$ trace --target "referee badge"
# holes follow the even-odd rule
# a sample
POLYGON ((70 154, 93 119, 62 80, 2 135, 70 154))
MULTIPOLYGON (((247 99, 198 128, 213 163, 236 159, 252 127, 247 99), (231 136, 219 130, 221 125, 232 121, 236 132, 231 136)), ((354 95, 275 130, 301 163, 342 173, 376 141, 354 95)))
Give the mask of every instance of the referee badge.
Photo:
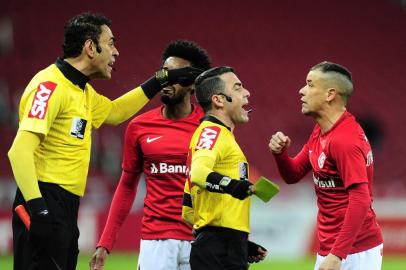
POLYGON ((76 117, 75 116, 72 120, 72 123, 70 133, 71 136, 74 137, 81 139, 85 138, 84 137, 87 121, 87 120, 76 117))

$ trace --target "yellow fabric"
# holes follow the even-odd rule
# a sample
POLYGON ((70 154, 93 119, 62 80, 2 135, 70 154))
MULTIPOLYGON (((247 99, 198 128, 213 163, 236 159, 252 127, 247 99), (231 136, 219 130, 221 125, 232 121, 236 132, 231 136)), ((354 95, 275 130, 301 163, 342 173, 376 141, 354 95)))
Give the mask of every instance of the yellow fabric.
POLYGON ((134 113, 146 103, 143 97, 139 105, 134 99, 141 96, 142 89, 139 87, 130 94, 115 103, 106 97, 97 93, 90 84, 86 84, 84 90, 75 85, 63 75, 59 69, 54 64, 39 72, 32 80, 25 90, 21 99, 19 114, 19 131, 28 131, 45 135, 34 154, 34 159, 37 176, 40 181, 57 184, 72 193, 80 196, 84 194, 90 158, 91 138, 92 129, 97 129, 108 119, 110 124, 118 124, 131 116, 130 112, 134 113), (56 87, 46 101, 46 109, 38 113, 38 100, 44 100, 44 94, 39 93, 40 89, 56 87), (129 101, 134 102, 134 108, 128 109, 129 101), (117 109, 117 105, 123 107, 124 113, 117 109), (117 113, 112 111, 113 106, 117 113))
POLYGON ((104 123, 116 125, 128 119, 141 109, 141 108, 145 106, 149 100, 145 94, 141 87, 138 87, 132 90, 120 97, 116 99, 112 102, 112 108, 109 114, 104 123))
MULTIPOLYGON (((182 216, 183 220, 184 220, 189 224, 193 226, 194 224, 194 212, 193 208, 192 208, 188 206, 183 205, 182 208, 182 216)), ((185 193, 188 193, 189 195, 189 188, 188 183, 186 187, 185 185, 185 193), (187 192, 186 190, 187 188, 187 192)))
POLYGON ((190 144, 190 152, 192 156, 190 180, 192 185, 190 190, 188 181, 186 181, 184 192, 191 193, 193 209, 184 205, 182 215, 186 221, 193 223, 193 227, 197 230, 205 226, 213 226, 224 227, 246 232, 250 232, 249 219, 250 197, 243 200, 237 199, 228 194, 211 192, 205 189, 205 183, 208 174, 214 171, 234 179, 248 178, 248 164, 245 156, 236 141, 234 136, 230 130, 223 126, 209 121, 203 121, 197 129, 192 137, 190 144), (212 127, 220 129, 216 142, 213 144, 211 149, 198 149, 199 139, 204 129, 212 127), (193 218, 193 222, 189 221, 193 218))
POLYGON ((25 131, 19 131, 14 140, 13 144, 8 153, 11 165, 17 185, 21 191, 26 201, 36 198, 42 197, 38 185, 37 177, 35 169, 34 160, 34 152, 40 143, 40 138, 37 134, 25 131))

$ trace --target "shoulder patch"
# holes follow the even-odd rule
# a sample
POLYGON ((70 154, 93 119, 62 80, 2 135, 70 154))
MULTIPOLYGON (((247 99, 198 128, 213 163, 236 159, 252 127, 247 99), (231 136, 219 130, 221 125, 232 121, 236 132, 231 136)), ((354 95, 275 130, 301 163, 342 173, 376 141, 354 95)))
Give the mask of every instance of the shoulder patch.
POLYGON ((44 119, 46 115, 48 104, 48 102, 51 96, 57 85, 58 84, 48 81, 40 83, 34 95, 33 101, 28 116, 30 118, 44 119))
POLYGON ((221 130, 219 127, 215 126, 210 126, 202 129, 201 134, 200 134, 196 148, 197 150, 200 149, 206 149, 211 150, 214 146, 216 142, 221 130))

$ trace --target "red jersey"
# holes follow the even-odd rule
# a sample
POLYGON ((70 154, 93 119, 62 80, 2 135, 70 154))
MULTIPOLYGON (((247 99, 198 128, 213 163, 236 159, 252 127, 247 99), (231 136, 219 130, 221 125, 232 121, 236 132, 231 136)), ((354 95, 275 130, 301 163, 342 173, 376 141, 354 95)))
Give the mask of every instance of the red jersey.
MULTIPOLYGON (((367 183, 369 194, 366 199, 372 199, 373 171, 373 157, 370 145, 364 132, 353 116, 349 112, 345 112, 329 131, 322 134, 320 126, 316 125, 308 141, 298 155, 294 159, 288 158, 286 154, 275 156, 280 171, 286 182, 294 183, 300 180, 308 171, 312 170, 318 207, 317 226, 317 233, 319 244, 318 253, 323 256, 328 255, 334 246, 342 228, 349 204, 349 192, 347 188, 354 184, 367 183)), ((368 204, 367 212, 357 234, 348 235, 353 239, 352 246, 342 247, 339 253, 345 258, 346 254, 361 252, 376 246, 383 242, 380 228, 376 221, 376 217, 371 205, 368 204)))
POLYGON ((186 176, 186 163, 189 143, 192 135, 199 124, 199 120, 205 115, 199 106, 193 106, 193 112, 185 118, 178 120, 171 120, 163 117, 164 105, 134 118, 129 124, 126 132, 122 167, 124 171, 136 174, 144 173, 147 191, 144 201, 144 213, 141 234, 143 239, 169 239, 192 240, 192 228, 183 221, 181 216, 183 192, 186 176))
MULTIPOLYGON (((342 116, 328 132, 322 134, 319 125, 316 125, 306 145, 307 150, 311 166, 313 170, 313 177, 319 212, 318 213, 317 223, 319 244, 319 254, 323 256, 327 255, 330 251, 336 239, 342 225, 348 204, 348 193, 346 189, 353 184, 360 183, 368 183, 369 191, 372 200, 373 170, 373 157, 371 148, 367 138, 364 132, 353 116, 346 111, 342 116)), ((376 217, 371 205, 368 211, 362 227, 355 239, 350 254, 366 250, 379 245, 382 241, 381 231, 376 221, 376 217)))

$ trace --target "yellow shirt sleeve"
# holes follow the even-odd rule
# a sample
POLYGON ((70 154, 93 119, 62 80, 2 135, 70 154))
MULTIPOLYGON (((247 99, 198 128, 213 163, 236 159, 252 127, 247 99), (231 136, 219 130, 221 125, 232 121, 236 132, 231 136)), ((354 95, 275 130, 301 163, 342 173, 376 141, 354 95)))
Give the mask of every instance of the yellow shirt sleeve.
MULTIPOLYGON (((212 172, 215 165, 218 161, 224 154, 227 150, 225 137, 221 131, 218 138, 215 143, 211 149, 196 149, 192 155, 191 170, 191 182, 197 185, 202 188, 205 188, 206 180, 208 175, 212 172)), ((197 146, 192 146, 195 148, 197 146)))
POLYGON ((12 145, 8 153, 8 155, 12 169, 17 185, 21 191, 25 200, 28 201, 32 199, 42 197, 39 189, 34 160, 34 154, 35 150, 41 142, 41 135, 26 131, 19 131, 16 136, 12 145))
POLYGON ((149 100, 145 94, 142 88, 139 86, 118 98, 113 101, 110 100, 106 97, 99 94, 95 92, 94 99, 94 108, 92 112, 93 118, 93 126, 96 128, 100 127, 100 125, 104 123, 106 124, 117 125, 125 121, 131 117, 140 110, 147 104, 149 100))
POLYGON ((184 220, 191 225, 195 224, 194 223, 194 212, 192 203, 191 192, 189 184, 189 180, 185 182, 183 199, 182 212, 182 216, 183 220, 184 220))

